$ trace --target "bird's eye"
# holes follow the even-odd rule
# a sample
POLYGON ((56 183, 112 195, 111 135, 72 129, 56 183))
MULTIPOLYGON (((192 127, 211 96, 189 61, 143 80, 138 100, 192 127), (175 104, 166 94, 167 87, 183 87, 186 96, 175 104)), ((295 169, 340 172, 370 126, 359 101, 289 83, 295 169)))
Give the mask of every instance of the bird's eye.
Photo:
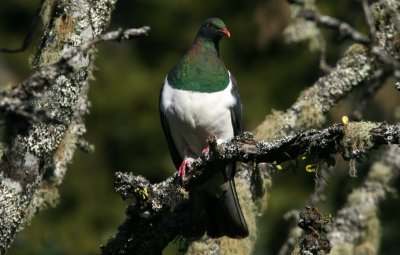
POLYGON ((207 28, 214 28, 215 27, 212 23, 208 23, 207 28))

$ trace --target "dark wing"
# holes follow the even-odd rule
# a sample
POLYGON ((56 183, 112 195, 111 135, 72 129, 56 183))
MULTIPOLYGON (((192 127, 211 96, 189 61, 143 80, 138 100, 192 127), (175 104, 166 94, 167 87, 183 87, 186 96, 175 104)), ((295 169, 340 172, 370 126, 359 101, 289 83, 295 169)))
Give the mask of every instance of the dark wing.
POLYGON ((161 109, 161 99, 163 87, 162 87, 160 92, 159 101, 159 109, 161 124, 166 138, 170 153, 172 159, 174 164, 177 169, 181 164, 183 159, 181 158, 173 141, 167 119, 165 114, 161 109))
MULTIPOLYGON (((239 93, 239 89, 236 81, 232 74, 230 74, 230 78, 232 85, 231 94, 235 97, 236 101, 236 104, 230 109, 231 115, 231 120, 234 133, 235 136, 241 134, 243 131, 243 109, 239 93)), ((231 180, 232 180, 235 174, 236 170, 236 163, 233 163, 233 164, 227 167, 224 172, 224 178, 225 176, 226 181, 231 180)))
POLYGON ((239 93, 239 89, 236 81, 232 74, 230 74, 230 77, 232 84, 231 94, 236 98, 236 103, 231 109, 231 116, 232 124, 235 136, 238 135, 243 132, 243 108, 240 97, 239 93))

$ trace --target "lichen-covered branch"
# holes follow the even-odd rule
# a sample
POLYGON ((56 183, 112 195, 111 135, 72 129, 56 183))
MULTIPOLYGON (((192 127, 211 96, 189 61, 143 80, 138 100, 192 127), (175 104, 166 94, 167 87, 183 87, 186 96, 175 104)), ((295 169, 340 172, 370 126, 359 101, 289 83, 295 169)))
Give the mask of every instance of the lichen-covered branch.
POLYGON ((56 63, 48 65, 35 72, 27 79, 23 81, 11 91, 7 91, 0 89, 0 110, 7 114, 16 114, 36 122, 40 120, 49 121, 57 121, 57 119, 51 119, 40 106, 30 103, 29 100, 39 91, 45 89, 46 86, 51 86, 54 80, 62 75, 65 76, 78 71, 82 68, 80 60, 75 58, 80 54, 83 54, 94 47, 98 43, 106 41, 116 41, 120 42, 126 40, 139 36, 147 35, 150 27, 143 27, 141 28, 119 29, 119 30, 108 32, 86 41, 75 47, 68 48, 61 53, 60 58, 56 63))
POLYGON ((398 11, 399 3, 394 1, 380 1, 374 4, 370 7, 367 1, 363 0, 361 3, 363 11, 370 34, 369 35, 370 38, 364 35, 347 23, 333 17, 321 14, 313 8, 307 8, 302 0, 290 0, 291 3, 301 6, 298 16, 310 21, 313 21, 316 25, 337 30, 342 38, 349 38, 358 43, 365 45, 375 57, 393 71, 393 74, 397 80, 400 80, 400 66, 399 57, 396 51, 396 46, 388 44, 384 44, 386 37, 396 30, 399 30, 399 26, 397 22, 399 15, 389 11, 394 9, 398 11), (390 19, 394 22, 380 31, 376 31, 376 23, 383 23, 383 19, 390 19), (390 8, 386 8, 387 12, 381 12, 381 10, 390 6, 390 8))
POLYGON ((362 34, 347 23, 333 17, 321 14, 313 10, 305 9, 301 11, 299 15, 307 20, 315 22, 319 26, 324 26, 329 28, 336 29, 339 33, 341 37, 346 38, 350 38, 357 42, 368 46, 370 44, 370 40, 366 36, 362 34))
POLYGON ((347 202, 339 211, 335 217, 327 235, 332 245, 332 255, 347 254, 379 254, 379 247, 381 235, 381 230, 379 216, 379 204, 393 192, 393 183, 399 175, 400 165, 400 150, 398 146, 391 146, 388 150, 383 153, 380 159, 373 164, 370 169, 368 175, 361 186, 353 190, 347 197, 347 202))
POLYGON ((315 161, 326 161, 330 164, 334 164, 333 154, 341 153, 344 157, 359 158, 372 148, 385 144, 400 144, 400 127, 386 124, 362 123, 337 124, 322 130, 310 130, 278 140, 270 142, 266 141, 255 142, 248 132, 242 136, 217 144, 215 139, 210 139, 210 152, 194 161, 183 183, 176 175, 160 183, 152 184, 143 177, 139 176, 134 176, 130 173, 116 173, 115 190, 125 198, 134 198, 135 202, 127 209, 128 219, 120 226, 118 235, 102 248, 104 254, 125 254, 130 253, 135 254, 139 252, 143 254, 161 254, 162 248, 180 234, 182 229, 182 223, 187 215, 185 208, 188 197, 187 190, 194 186, 198 185, 208 179, 214 174, 216 169, 233 161, 239 161, 247 163, 278 163, 295 159, 301 155, 309 155, 315 161))
POLYGON ((0 177, 0 254, 4 254, 18 233, 33 216, 37 211, 57 203, 57 186, 61 184, 67 165, 71 160, 79 139, 86 132, 83 120, 88 108, 87 92, 88 88, 88 80, 94 58, 94 51, 78 52, 70 61, 63 59, 63 52, 67 52, 82 43, 92 39, 104 32, 109 23, 111 13, 115 5, 116 0, 85 1, 52 1, 48 0, 43 3, 41 14, 44 25, 44 34, 33 61, 34 75, 8 93, 2 91, 1 96, 10 100, 2 100, 1 108, 6 113, 1 116, 3 125, 0 137, 1 144, 0 177), (29 117, 40 112, 45 116, 49 116, 51 121, 37 122, 41 117, 31 119, 29 117), (69 63, 69 67, 63 64, 56 64, 64 61, 69 63))

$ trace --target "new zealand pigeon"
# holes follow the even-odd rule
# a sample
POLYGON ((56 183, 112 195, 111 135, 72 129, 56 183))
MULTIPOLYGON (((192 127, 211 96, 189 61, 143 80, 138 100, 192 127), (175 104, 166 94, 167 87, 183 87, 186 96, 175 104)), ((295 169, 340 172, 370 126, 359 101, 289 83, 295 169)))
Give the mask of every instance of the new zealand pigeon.
MULTIPOLYGON (((242 132, 242 106, 237 85, 235 79, 225 66, 221 58, 219 50, 219 42, 222 37, 230 37, 230 33, 221 19, 215 18, 208 18, 201 26, 191 47, 182 58, 172 69, 165 78, 160 97, 160 113, 162 125, 173 161, 181 178, 185 178, 185 171, 192 161, 208 149, 206 140, 212 135, 219 139, 228 139, 242 132)), ((184 236, 193 239, 200 238, 206 232, 209 237, 215 238, 223 236, 234 238, 243 238, 249 235, 248 229, 237 197, 234 180, 236 164, 232 163, 222 170, 217 172, 213 177, 204 184, 190 191, 191 211, 189 219, 185 225, 184 236)))

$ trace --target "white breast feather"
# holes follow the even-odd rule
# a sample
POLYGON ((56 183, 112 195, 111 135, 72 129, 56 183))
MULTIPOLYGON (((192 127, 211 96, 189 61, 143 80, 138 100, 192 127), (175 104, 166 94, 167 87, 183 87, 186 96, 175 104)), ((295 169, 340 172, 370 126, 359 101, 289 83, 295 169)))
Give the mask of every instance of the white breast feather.
POLYGON ((203 148, 207 145, 206 140, 210 135, 214 135, 218 139, 227 139, 233 137, 234 135, 231 119, 231 113, 230 109, 235 105, 236 101, 235 97, 231 93, 232 85, 231 81, 224 90, 211 93, 207 93, 197 92, 175 89, 169 85, 167 79, 165 79, 161 100, 161 109, 166 115, 172 138, 179 153, 182 158, 194 158, 199 156, 203 148))

